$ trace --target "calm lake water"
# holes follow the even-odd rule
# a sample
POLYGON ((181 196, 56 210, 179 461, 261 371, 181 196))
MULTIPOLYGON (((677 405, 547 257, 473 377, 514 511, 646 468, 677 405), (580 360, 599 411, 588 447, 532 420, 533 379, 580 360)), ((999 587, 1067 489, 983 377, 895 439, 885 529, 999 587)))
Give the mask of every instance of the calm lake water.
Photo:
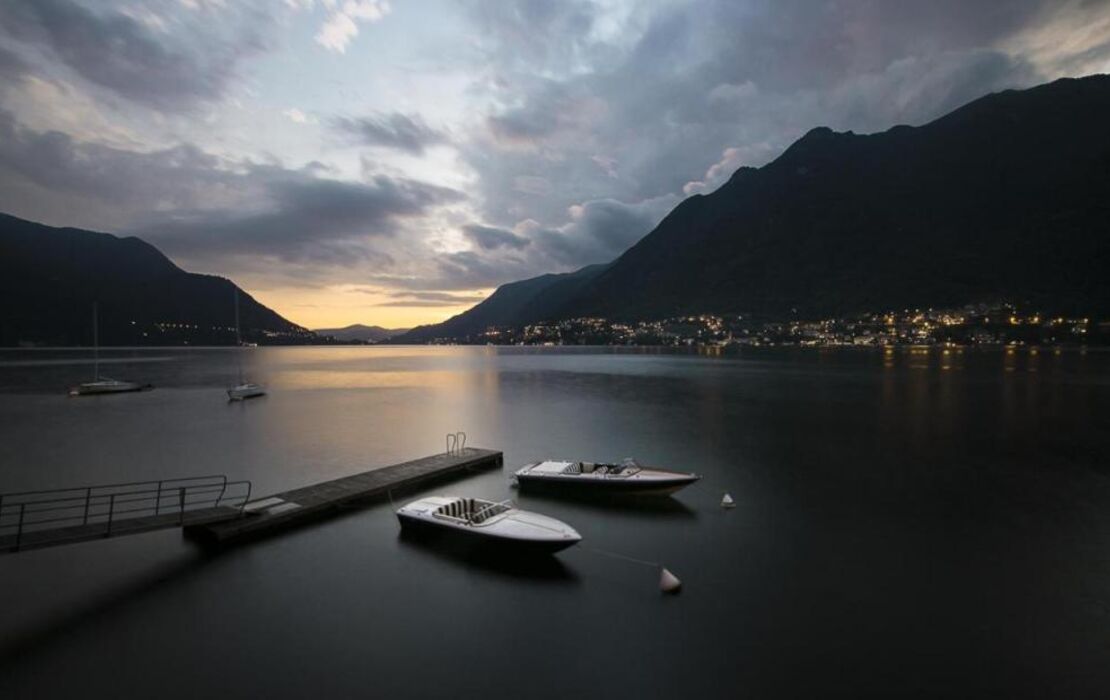
POLYGON ((465 429, 470 445, 504 450, 505 468, 396 497, 405 500, 436 492, 504 499, 567 521, 586 539, 541 567, 471 561, 402 538, 388 501, 211 557, 169 531, 0 557, 0 697, 336 697, 429 698, 956 696, 973 697, 1107 697, 1110 686, 1110 353, 1073 350, 774 350, 721 357, 653 351, 385 347, 377 348, 264 348, 243 352, 249 377, 269 385, 269 397, 230 405, 222 391, 236 374, 233 350, 111 350, 105 375, 153 382, 158 389, 143 394, 68 399, 63 389, 91 374, 87 351, 0 352, 0 492, 215 473, 251 480, 258 495, 443 451, 445 433, 465 429), (544 456, 617 461, 624 457, 704 474, 703 481, 656 507, 608 507, 518 494, 507 485, 511 470, 544 456), (685 582, 681 596, 661 596, 657 570, 603 553, 663 563, 685 582), (726 490, 738 501, 728 512, 717 505, 726 490))

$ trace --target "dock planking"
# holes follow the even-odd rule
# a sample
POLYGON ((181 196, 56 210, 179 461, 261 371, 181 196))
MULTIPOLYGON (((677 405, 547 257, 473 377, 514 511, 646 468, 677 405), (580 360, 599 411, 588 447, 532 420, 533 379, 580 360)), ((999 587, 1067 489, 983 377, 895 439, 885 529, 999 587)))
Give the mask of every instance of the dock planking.
POLYGON ((201 523, 185 526, 186 535, 199 541, 223 544, 253 537, 265 536, 280 529, 297 525, 322 517, 336 510, 360 502, 385 496, 391 492, 468 470, 500 467, 503 462, 503 452, 478 448, 464 448, 394 465, 381 467, 357 474, 287 491, 251 501, 245 505, 243 517, 217 522, 201 523))

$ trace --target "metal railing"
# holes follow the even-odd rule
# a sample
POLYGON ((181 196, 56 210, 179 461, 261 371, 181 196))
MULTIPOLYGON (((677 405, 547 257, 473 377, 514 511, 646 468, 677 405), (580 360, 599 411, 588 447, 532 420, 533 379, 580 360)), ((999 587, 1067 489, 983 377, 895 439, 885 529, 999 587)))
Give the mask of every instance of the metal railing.
MULTIPOLYGON (((112 536, 114 528, 137 518, 162 515, 177 514, 177 525, 184 525, 188 512, 219 507, 235 508, 242 515, 244 506, 251 498, 251 481, 230 481, 223 475, 207 476, 90 486, 74 488, 0 494, 0 539, 13 536, 15 541, 7 546, 18 550, 25 534, 80 526, 103 525, 102 537, 112 536)), ((171 518, 165 525, 174 525, 171 518)))

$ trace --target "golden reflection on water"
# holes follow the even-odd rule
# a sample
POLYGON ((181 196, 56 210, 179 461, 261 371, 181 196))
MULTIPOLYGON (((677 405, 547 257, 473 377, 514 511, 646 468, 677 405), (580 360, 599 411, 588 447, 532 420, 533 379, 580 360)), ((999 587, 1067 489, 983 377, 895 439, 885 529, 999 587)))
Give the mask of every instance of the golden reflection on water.
POLYGON ((428 388, 449 392, 464 390, 480 383, 489 386, 492 363, 496 358, 496 348, 475 347, 461 353, 458 348, 434 346, 384 346, 386 347, 306 348, 270 370, 270 383, 277 388, 304 390, 321 389, 428 388), (414 364, 413 359, 423 360, 414 364))
MULTIPOLYGON (((882 364, 885 370, 905 369, 926 370, 936 367, 943 371, 966 369, 965 364, 969 352, 973 355, 993 352, 989 350, 968 349, 960 346, 942 346, 932 347, 912 346, 904 348, 896 348, 888 346, 882 349, 882 364)), ((1035 346, 1023 347, 1008 346, 998 355, 1004 372, 1023 371, 1029 373, 1036 373, 1043 370, 1059 371, 1058 360, 1065 353, 1060 347, 1052 348, 1051 357, 1047 353, 1047 349, 1035 346)), ((1086 350, 1082 347, 1077 354, 1082 357, 1086 355, 1086 350)))
POLYGON ((996 383, 1000 409, 999 422, 1017 421, 1021 416, 1035 414, 1047 406, 1059 412, 1064 410, 1061 401, 1063 385, 1057 382, 1046 382, 1046 378, 1067 371, 1077 358, 1081 364, 1087 355, 1082 349, 1070 354, 1066 349, 1029 346, 978 349, 955 346, 887 348, 881 350, 882 373, 877 406, 881 421, 888 421, 887 415, 899 415, 902 422, 896 428, 904 431, 914 445, 922 446, 929 440, 958 435, 963 421, 968 420, 965 402, 969 378, 962 372, 981 369, 985 362, 1000 368, 1007 379, 996 383))
POLYGON ((920 370, 925 370, 929 368, 931 359, 930 356, 930 348, 926 347, 912 346, 909 349, 910 360, 907 366, 911 369, 920 370))
POLYGON ((272 386, 288 389, 359 389, 425 387, 451 391, 463 388, 473 377, 472 373, 446 370, 398 371, 372 370, 300 369, 274 372, 272 386))

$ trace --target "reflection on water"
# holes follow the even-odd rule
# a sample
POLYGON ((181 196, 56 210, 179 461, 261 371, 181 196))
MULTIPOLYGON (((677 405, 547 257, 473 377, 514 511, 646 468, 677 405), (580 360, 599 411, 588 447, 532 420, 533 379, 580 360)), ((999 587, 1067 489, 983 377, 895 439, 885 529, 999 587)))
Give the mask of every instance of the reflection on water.
POLYGON ((448 560, 459 566, 471 567, 475 570, 497 576, 533 582, 575 584, 579 582, 577 574, 560 559, 554 556, 532 556, 516 558, 507 558, 489 549, 463 548, 455 543, 431 536, 402 529, 397 538, 413 551, 448 560))
POLYGON ((614 696, 825 696, 832 687, 849 695, 1102 696, 1109 687, 1110 609, 1110 355, 1102 351, 1036 348, 746 349, 740 353, 594 348, 260 348, 240 353, 249 377, 270 389, 264 400, 228 405, 224 390, 236 377, 235 353, 226 349, 103 349, 113 376, 156 384, 154 392, 68 399, 64 387, 87 378, 89 351, 0 351, 0 492, 213 473, 251 480, 261 495, 442 451, 444 433, 466 430, 470 445, 504 450, 506 467, 394 496, 401 502, 436 492, 516 502, 570 523, 585 540, 541 565, 459 555, 402 538, 391 504, 380 503, 205 560, 173 531, 0 557, 0 638, 16 641, 0 652, 0 697, 336 696, 463 697, 512 692, 527 697, 614 696), (513 469, 545 457, 613 461, 627 457, 703 475, 703 481, 657 503, 610 504, 518 494, 508 484, 513 469), (682 597, 659 597, 656 571, 596 554, 597 550, 666 565, 684 580, 682 597), (626 663, 567 663, 583 648, 605 650, 626 663), (718 506, 726 490, 738 501, 733 511, 718 506))
POLYGON ((515 500, 524 509, 542 511, 553 503, 563 504, 572 510, 587 513, 617 514, 631 521, 637 519, 665 519, 669 518, 684 519, 698 518, 697 512, 681 501, 672 497, 621 496, 615 495, 559 495, 527 492, 519 494, 515 500))
POLYGON ((41 647, 46 647, 85 625, 95 624, 98 619, 107 619, 118 611, 124 610, 138 598, 156 593, 160 586, 179 584, 184 578, 200 572, 206 564, 218 555, 198 550, 194 554, 179 557, 173 561, 155 564, 119 585, 86 596, 76 604, 59 610, 53 615, 36 618, 33 623, 20 628, 15 633, 0 639, 0 670, 5 659, 12 659, 41 647))

